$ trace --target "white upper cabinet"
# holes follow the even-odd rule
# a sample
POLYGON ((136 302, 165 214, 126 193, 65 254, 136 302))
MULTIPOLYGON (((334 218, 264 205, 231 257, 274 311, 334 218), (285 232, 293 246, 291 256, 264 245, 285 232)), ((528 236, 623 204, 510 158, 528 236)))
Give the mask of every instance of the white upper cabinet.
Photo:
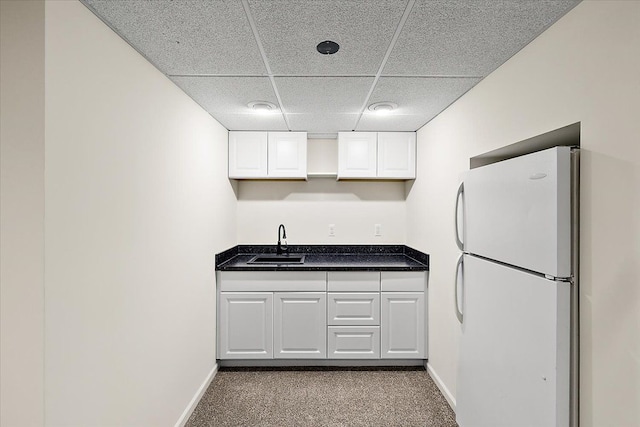
POLYGON ((307 132, 259 132, 229 131, 229 178, 240 179, 276 179, 280 178, 307 179, 307 132))
POLYGON ((338 179, 416 179, 416 132, 340 132, 339 137, 338 179))
POLYGON ((273 178, 306 178, 307 174, 307 136, 305 132, 268 132, 268 177, 273 178))
POLYGON ((377 168, 377 178, 413 179, 416 177, 416 132, 378 132, 377 153, 378 157, 377 168))
POLYGON ((229 178, 263 178, 267 176, 267 132, 229 132, 229 178))
POLYGON ((377 164, 377 155, 376 151, 377 141, 377 134, 374 132, 340 132, 338 138, 339 148, 338 175, 338 179, 345 178, 368 178, 376 176, 377 164))

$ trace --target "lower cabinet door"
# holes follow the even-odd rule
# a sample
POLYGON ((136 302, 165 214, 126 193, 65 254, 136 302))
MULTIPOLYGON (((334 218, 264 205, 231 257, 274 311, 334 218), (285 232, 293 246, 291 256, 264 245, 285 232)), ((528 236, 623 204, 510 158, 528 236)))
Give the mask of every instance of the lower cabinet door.
POLYGON ((311 359, 326 358, 326 333, 327 329, 326 314, 326 292, 292 292, 290 293, 274 293, 274 358, 305 359, 311 359))
POLYGON ((382 292, 381 297, 381 358, 386 359, 394 358, 407 359, 423 359, 426 355, 426 323, 425 316, 426 310, 424 292, 406 292, 390 293, 382 292))
POLYGON ((218 351, 219 359, 271 359, 273 355, 273 340, 272 329, 273 307, 273 293, 255 293, 251 292, 233 293, 221 292, 220 297, 218 351))
POLYGON ((333 359, 380 359, 380 328, 377 326, 328 326, 328 358, 333 359))

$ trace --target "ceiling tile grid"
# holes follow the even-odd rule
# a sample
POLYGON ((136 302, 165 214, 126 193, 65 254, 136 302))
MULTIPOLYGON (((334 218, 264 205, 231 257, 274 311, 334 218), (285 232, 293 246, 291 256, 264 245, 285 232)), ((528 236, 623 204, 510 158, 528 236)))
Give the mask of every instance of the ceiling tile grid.
POLYGON ((377 128, 382 126, 384 131, 399 131, 409 129, 418 129, 479 82, 481 78, 438 78, 404 77, 380 77, 369 101, 371 103, 386 101, 398 104, 398 108, 392 113, 381 116, 366 109, 357 125, 357 130, 381 130, 377 128))
POLYGON ((198 0, 80 0, 92 11, 229 130, 304 130, 315 133, 331 133, 350 130, 392 131, 415 131, 429 121, 575 6, 578 0, 198 0), (281 108, 279 113, 257 114, 246 105, 252 101, 269 101, 281 108), (380 115, 367 110, 367 105, 385 101, 396 103, 398 107, 392 114, 380 115), (333 39, 341 48, 334 56, 317 53, 316 44, 333 39))
POLYGON ((246 104, 252 101, 267 101, 277 105, 278 101, 268 77, 220 77, 198 76, 172 76, 171 78, 178 86, 215 117, 216 114, 239 114, 251 112, 246 104))
POLYGON ((375 75, 389 45, 407 4, 407 0, 311 0, 301 1, 279 0, 273 1, 249 0, 249 5, 273 73, 277 75, 322 75, 326 76, 375 75), (340 45, 340 50, 334 55, 319 54, 316 49, 317 44, 326 40, 332 40, 340 45))
POLYGON ((274 77, 286 113, 307 113, 322 112, 358 114, 374 80, 374 77, 274 77))
POLYGON ((310 133, 333 133, 343 131, 349 131, 354 130, 359 114, 333 113, 330 111, 322 111, 306 114, 291 114, 287 113, 287 117, 293 131, 306 131, 310 133))
POLYGON ((288 130, 287 126, 282 113, 255 114, 251 112, 245 113, 233 114, 219 113, 214 116, 223 126, 230 130, 245 131, 284 131, 288 130))

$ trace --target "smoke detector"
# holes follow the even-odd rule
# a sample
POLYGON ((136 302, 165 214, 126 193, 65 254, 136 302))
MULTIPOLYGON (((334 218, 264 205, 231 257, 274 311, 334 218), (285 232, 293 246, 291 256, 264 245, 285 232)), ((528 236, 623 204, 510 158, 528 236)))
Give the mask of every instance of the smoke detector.
POLYGON ((335 54, 339 49, 340 48, 339 44, 333 41, 331 41, 327 40, 319 43, 316 48, 319 53, 327 55, 335 54))

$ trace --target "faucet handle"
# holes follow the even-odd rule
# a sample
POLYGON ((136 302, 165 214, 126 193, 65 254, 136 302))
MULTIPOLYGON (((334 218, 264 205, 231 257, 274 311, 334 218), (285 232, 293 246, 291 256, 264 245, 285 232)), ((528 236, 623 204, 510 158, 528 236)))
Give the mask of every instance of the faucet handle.
POLYGON ((284 238, 282 240, 282 249, 283 253, 287 253, 288 255, 288 245, 287 240, 288 239, 284 238))

